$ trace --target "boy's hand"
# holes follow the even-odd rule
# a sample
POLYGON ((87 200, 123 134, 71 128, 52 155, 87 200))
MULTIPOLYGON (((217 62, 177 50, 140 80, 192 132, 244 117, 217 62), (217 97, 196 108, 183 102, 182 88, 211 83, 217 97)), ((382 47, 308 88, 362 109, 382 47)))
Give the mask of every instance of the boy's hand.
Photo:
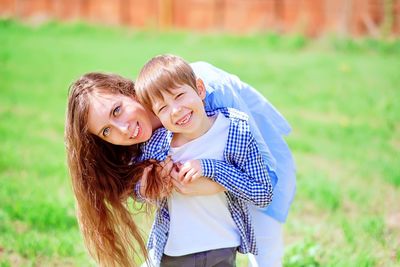
POLYGON ((178 176, 178 181, 179 181, 184 184, 187 183, 192 182, 199 178, 200 177, 202 177, 202 170, 200 160, 190 160, 181 165, 180 168, 178 176))

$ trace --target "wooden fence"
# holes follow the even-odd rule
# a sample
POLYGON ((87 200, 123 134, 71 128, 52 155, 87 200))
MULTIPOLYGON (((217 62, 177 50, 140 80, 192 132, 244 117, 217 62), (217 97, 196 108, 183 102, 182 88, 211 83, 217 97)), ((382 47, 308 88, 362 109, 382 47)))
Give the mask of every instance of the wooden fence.
POLYGON ((363 35, 378 36, 399 35, 400 31, 400 0, 0 0, 0 16, 34 21, 48 19, 55 19, 65 21, 83 20, 93 23, 112 25, 125 25, 137 28, 147 27, 165 29, 171 28, 186 29, 198 31, 222 31, 242 34, 254 32, 273 31, 281 33, 299 32, 311 36, 316 36, 327 33, 358 36, 363 35))

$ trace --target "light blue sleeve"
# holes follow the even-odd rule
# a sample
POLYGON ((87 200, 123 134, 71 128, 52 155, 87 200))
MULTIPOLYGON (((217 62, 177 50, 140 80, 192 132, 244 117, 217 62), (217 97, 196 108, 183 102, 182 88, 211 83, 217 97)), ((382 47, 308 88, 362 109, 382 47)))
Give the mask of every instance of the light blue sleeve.
POLYGON ((225 107, 232 107, 248 114, 250 118, 249 122, 251 130, 266 164, 274 171, 276 175, 271 175, 271 181, 274 186, 274 198, 268 209, 267 213, 281 222, 285 221, 295 193, 296 183, 295 172, 295 164, 290 150, 283 136, 290 134, 291 128, 286 120, 269 101, 252 87, 242 81, 236 76, 219 69, 208 63, 204 62, 196 62, 191 64, 196 76, 202 79, 206 85, 207 93, 205 101, 206 109, 213 109, 225 107))
MULTIPOLYGON (((225 72, 205 62, 198 62, 190 64, 195 72, 196 76, 201 78, 204 82, 207 88, 207 93, 205 103, 206 110, 212 110, 223 107, 234 108, 239 110, 249 115, 249 122, 251 131, 257 143, 259 150, 271 171, 275 171, 276 166, 276 162, 269 149, 260 131, 252 113, 245 102, 240 93, 241 91, 241 84, 237 82, 236 77, 225 72)), ((272 175, 271 180, 272 184, 276 185, 276 175, 272 175)))

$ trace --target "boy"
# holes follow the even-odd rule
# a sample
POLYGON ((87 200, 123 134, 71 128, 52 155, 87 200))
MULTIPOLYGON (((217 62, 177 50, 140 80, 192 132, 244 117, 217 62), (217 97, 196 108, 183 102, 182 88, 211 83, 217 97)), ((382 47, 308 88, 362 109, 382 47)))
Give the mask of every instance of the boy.
MULTIPOLYGON (((267 167, 264 163, 249 127, 246 114, 230 109, 223 109, 206 112, 203 104, 205 89, 203 82, 196 78, 190 66, 179 57, 165 55, 153 58, 141 70, 135 86, 139 100, 157 115, 164 127, 155 131, 151 139, 142 146, 142 155, 140 160, 154 159, 162 161, 170 154, 175 162, 186 162, 180 167, 178 179, 184 182, 192 182, 203 177, 208 177, 223 186, 227 192, 206 196, 186 197, 176 192, 161 200, 150 236, 148 245, 156 264, 164 266, 197 266, 199 260, 207 262, 206 266, 234 266, 236 249, 243 253, 257 253, 254 234, 248 207, 248 202, 260 207, 266 207, 272 200, 272 188, 267 167)), ((136 195, 143 195, 146 181, 142 181, 142 188, 137 186, 136 195)))

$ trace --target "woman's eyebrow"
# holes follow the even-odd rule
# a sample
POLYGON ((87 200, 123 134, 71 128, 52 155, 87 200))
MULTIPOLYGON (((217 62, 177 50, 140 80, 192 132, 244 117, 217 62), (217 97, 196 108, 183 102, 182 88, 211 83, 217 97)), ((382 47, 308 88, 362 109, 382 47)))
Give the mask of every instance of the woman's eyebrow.
POLYGON ((104 131, 105 127, 102 127, 99 131, 97 135, 100 136, 101 136, 103 131, 104 131))

